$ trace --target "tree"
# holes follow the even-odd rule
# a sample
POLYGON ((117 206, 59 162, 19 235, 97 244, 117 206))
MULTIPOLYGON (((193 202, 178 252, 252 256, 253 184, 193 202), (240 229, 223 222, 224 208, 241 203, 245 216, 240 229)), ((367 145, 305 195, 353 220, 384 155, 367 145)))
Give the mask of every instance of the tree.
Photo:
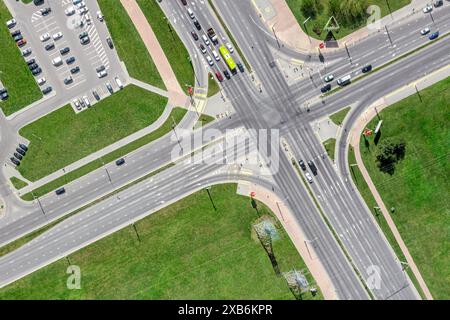
POLYGON ((390 138, 386 138, 378 147, 378 151, 376 156, 378 168, 383 172, 392 175, 395 171, 395 166, 398 162, 404 158, 406 151, 406 143, 404 140, 400 139, 395 140, 390 138))
POLYGON ((303 0, 300 9, 304 17, 311 17, 313 20, 317 15, 317 9, 315 4, 315 0, 303 0))

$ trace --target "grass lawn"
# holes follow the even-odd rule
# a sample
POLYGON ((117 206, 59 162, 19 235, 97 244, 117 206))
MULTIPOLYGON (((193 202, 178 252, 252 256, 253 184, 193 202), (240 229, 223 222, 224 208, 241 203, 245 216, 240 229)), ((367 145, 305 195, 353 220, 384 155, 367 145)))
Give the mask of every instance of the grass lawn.
POLYGON ((105 16, 105 20, 114 42, 120 59, 124 61, 131 77, 163 89, 166 89, 164 84, 152 59, 127 13, 120 1, 100 0, 98 2, 102 12, 105 16))
MULTIPOLYGON (((406 157, 398 163, 392 176, 381 172, 375 164, 376 147, 372 138, 368 139, 368 146, 366 146, 363 138, 360 147, 365 165, 385 203, 387 208, 395 207, 395 212, 392 216, 407 246, 435 299, 450 299, 450 243, 449 239, 450 229, 450 209, 448 201, 450 197, 450 186, 448 178, 450 171, 449 153, 450 147, 450 131, 448 125, 448 118, 450 114, 450 77, 421 92, 422 104, 416 94, 380 112, 380 116, 384 121, 381 130, 380 142, 387 138, 402 138, 406 143, 406 157)), ((374 118, 367 128, 374 128, 379 119, 374 118)))
MULTIPOLYGON (((315 18, 311 18, 307 23, 307 30, 304 29, 303 23, 306 19, 301 10, 301 6, 304 0, 286 0, 287 3, 294 15, 301 28, 311 36, 324 41, 327 32, 323 30, 331 16, 328 11, 329 0, 315 0, 321 3, 323 9, 315 18), (321 29, 321 34, 319 35, 312 30, 316 28, 321 29)), ((380 7, 382 16, 389 15, 389 8, 387 4, 389 2, 390 9, 394 11, 410 4, 411 0, 365 0, 366 8, 371 5, 375 5, 380 7)), ((338 32, 334 31, 335 39, 339 39, 344 37, 360 28, 364 27, 367 23, 367 19, 361 19, 363 20, 353 25, 347 25, 339 21, 340 28, 338 32)))
POLYGON ((76 115, 71 107, 67 105, 36 121, 20 129, 19 133, 30 141, 29 150, 22 163, 18 168, 22 175, 30 180, 35 181, 117 141, 153 123, 163 112, 168 99, 133 85, 129 85, 122 90, 96 104, 91 108, 76 115))
MULTIPOLYGON (((127 227, 69 256, 70 263, 80 266, 81 272, 81 290, 67 290, 66 285, 67 277, 66 270, 68 265, 66 259, 60 260, 0 290, 0 299, 219 299, 294 299, 284 279, 275 274, 269 259, 253 231, 252 224, 260 220, 252 206, 249 198, 236 195, 236 185, 221 185, 212 187, 211 195, 218 210, 214 212, 207 194, 204 190, 190 196, 136 223, 136 228, 142 242, 139 242, 133 227, 127 227)), ((279 223, 265 206, 258 202, 259 215, 273 219, 280 238, 273 241, 273 250, 281 271, 288 271, 295 267, 299 270, 307 270, 300 256, 279 223)), ((322 299, 320 291, 314 298, 310 293, 303 294, 303 299, 322 299)), ((315 282, 308 273, 307 277, 311 284, 315 282)))
POLYGON ((214 78, 214 77, 210 72, 208 75, 208 90, 207 97, 210 97, 218 93, 220 88, 219 87, 219 86, 214 78))
POLYGON ((168 119, 156 130, 124 146, 103 156, 101 159, 97 159, 42 186, 33 190, 34 194, 28 193, 22 196, 23 200, 29 201, 33 200, 33 194, 36 197, 40 197, 60 187, 85 175, 94 170, 103 166, 103 161, 106 163, 113 161, 145 145, 150 143, 168 133, 172 130, 173 118, 177 124, 186 114, 186 110, 181 108, 174 108, 171 113, 168 119))
POLYGON ((340 125, 343 123, 346 116, 350 110, 352 108, 348 107, 347 107, 334 114, 330 116, 330 118, 335 124, 339 126, 340 125))
POLYGON ((327 153, 330 158, 334 161, 335 151, 336 139, 332 138, 329 139, 322 143, 323 144, 327 153))
MULTIPOLYGON (((8 90, 9 98, 4 101, 0 101, 0 107, 7 116, 21 109, 38 100, 43 96, 28 67, 21 55, 21 52, 12 38, 10 34, 11 30, 7 28, 6 21, 13 18, 2 0, 0 3, 0 41, 1 45, 0 62, 0 80, 4 87, 8 90)), ((12 30, 18 29, 14 27, 12 30)))
POLYGON ((172 68, 181 87, 181 88, 185 88, 185 84, 192 86, 194 86, 194 71, 192 65, 189 60, 189 55, 183 43, 178 36, 174 28, 170 25, 163 12, 156 1, 141 0, 137 0, 137 2, 146 17, 160 44, 172 68))
POLYGON ((14 187, 18 190, 22 188, 23 188, 28 185, 27 183, 16 177, 11 177, 10 180, 14 187))

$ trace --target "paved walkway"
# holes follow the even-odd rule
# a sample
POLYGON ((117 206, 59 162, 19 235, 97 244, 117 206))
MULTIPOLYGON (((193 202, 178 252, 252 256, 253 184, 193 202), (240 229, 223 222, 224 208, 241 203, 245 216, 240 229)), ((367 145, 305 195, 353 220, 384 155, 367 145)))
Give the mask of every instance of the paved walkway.
POLYGON ((152 58, 163 81, 167 89, 169 97, 169 103, 178 106, 189 106, 189 100, 181 88, 171 67, 153 31, 141 9, 135 0, 120 0, 123 6, 127 12, 138 32, 141 38, 152 58))
POLYGON ((307 239, 293 214, 281 199, 280 199, 273 193, 262 187, 252 183, 242 182, 238 185, 237 193, 246 196, 250 196, 254 192, 254 198, 263 203, 274 213, 286 231, 309 270, 321 291, 325 299, 330 300, 334 300, 338 299, 335 289, 327 273, 319 259, 318 259, 313 247, 307 245, 307 239))
POLYGON ((357 164, 372 194, 399 246, 418 282, 427 299, 434 300, 424 280, 400 234, 391 216, 375 186, 367 170, 364 165, 359 148, 360 144, 361 133, 369 122, 376 116, 377 111, 379 112, 385 108, 413 94, 416 94, 415 85, 420 90, 429 86, 450 76, 450 66, 447 66, 419 80, 404 87, 377 101, 372 105, 361 115, 352 128, 350 132, 350 143, 354 149, 357 164))
MULTIPOLYGON (((261 18, 266 24, 270 30, 273 28, 279 40, 294 49, 302 53, 307 54, 317 52, 319 45, 322 41, 310 37, 303 31, 285 0, 252 0, 259 13, 261 18)), ((360 29, 338 41, 338 47, 342 48, 345 43, 349 43, 356 42, 363 39, 373 33, 374 33, 395 21, 399 21, 417 13, 422 13, 422 9, 426 4, 432 2, 429 0, 412 0, 411 4, 404 7, 382 18, 377 26, 365 27, 360 29)), ((321 51, 335 50, 328 48, 321 51)))

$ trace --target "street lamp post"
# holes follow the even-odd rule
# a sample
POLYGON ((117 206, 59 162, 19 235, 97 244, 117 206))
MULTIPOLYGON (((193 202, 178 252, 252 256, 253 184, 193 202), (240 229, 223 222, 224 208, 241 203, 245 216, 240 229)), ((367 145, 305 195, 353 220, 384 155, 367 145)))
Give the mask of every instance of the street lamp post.
POLYGON ((392 47, 393 43, 393 42, 388 29, 387 26, 388 25, 385 25, 385 29, 387 33, 388 38, 392 47))

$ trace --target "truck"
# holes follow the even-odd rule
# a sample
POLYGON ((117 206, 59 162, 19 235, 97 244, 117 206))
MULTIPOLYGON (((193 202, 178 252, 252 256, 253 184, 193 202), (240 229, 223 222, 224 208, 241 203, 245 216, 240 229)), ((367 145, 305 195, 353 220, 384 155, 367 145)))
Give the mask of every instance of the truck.
POLYGON ((211 41, 215 44, 219 43, 218 42, 218 38, 213 28, 212 27, 207 30, 207 33, 211 41))

